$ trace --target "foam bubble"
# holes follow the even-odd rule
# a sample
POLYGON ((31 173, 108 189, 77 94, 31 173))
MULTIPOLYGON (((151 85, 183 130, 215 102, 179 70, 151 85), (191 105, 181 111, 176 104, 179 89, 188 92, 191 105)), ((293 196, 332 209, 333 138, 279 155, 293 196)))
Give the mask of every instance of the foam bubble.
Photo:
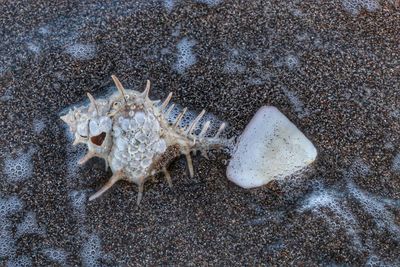
POLYGON ((67 151, 67 174, 68 178, 73 178, 77 176, 80 166, 77 162, 85 155, 87 151, 87 147, 83 144, 79 144, 75 146, 68 146, 67 151))
POLYGON ((360 1, 362 7, 364 7, 367 11, 371 12, 379 10, 380 6, 379 2, 374 0, 361 0, 361 1, 359 0, 359 3, 360 1))
MULTIPOLYGON (((176 104, 172 110, 171 110, 166 118, 169 124, 173 124, 176 120, 179 114, 182 110, 182 108, 177 105, 176 104)), ((170 103, 166 108, 165 110, 167 110, 175 103, 171 103, 170 101, 170 103)))
POLYGON ((93 234, 88 237, 88 238, 84 244, 83 244, 81 252, 81 259, 84 267, 85 266, 100 266, 100 262, 99 261, 101 258, 101 253, 102 255, 101 248, 101 241, 98 235, 94 234, 93 234))
POLYGON ((94 58, 96 54, 96 46, 91 44, 84 44, 79 43, 68 46, 66 49, 66 52, 70 55, 76 59, 81 60, 89 60, 94 58))
POLYGON ((23 208, 23 203, 18 197, 14 196, 7 198, 0 198, 0 218, 4 218, 8 216, 12 215, 19 211, 23 208))
POLYGON ((224 67, 224 72, 228 74, 242 73, 247 69, 243 65, 230 61, 226 63, 224 67))
POLYGON ((231 130, 228 122, 222 120, 212 113, 207 112, 201 119, 200 119, 194 131, 195 134, 199 134, 203 128, 204 124, 208 121, 210 121, 210 124, 208 129, 205 135, 205 137, 214 137, 215 135, 218 131, 220 127, 223 123, 225 124, 225 128, 220 135, 220 137, 225 138, 227 137, 227 133, 231 130))
MULTIPOLYGON (((13 99, 12 90, 8 88, 8 89, 5 90, 4 94, 0 97, 0 101, 1 101, 5 102, 13 99)), ((6 70, 4 69, 2 69, 4 68, 0 66, 0 76, 4 73, 2 72, 6 70)))
MULTIPOLYGON (((87 150, 87 146, 81 143, 71 147, 70 143, 74 141, 75 136, 74 135, 70 130, 68 125, 63 123, 64 133, 68 141, 67 148, 66 147, 67 153, 66 152, 67 172, 67 178, 69 178, 67 181, 73 184, 73 180, 70 178, 76 178, 79 170, 80 166, 77 162, 86 154, 87 150)), ((68 110, 72 107, 70 107, 63 109, 60 114, 65 114, 67 110, 68 110)))
POLYGON ((67 255, 65 251, 61 249, 47 248, 42 251, 42 252, 46 257, 52 261, 61 265, 66 265, 67 261, 67 255))
POLYGON ((163 3, 164 6, 168 12, 171 12, 173 10, 174 6, 175 5, 174 0, 164 0, 163 3))
POLYGON ((187 112, 186 112, 184 116, 182 118, 179 124, 179 126, 183 128, 189 126, 191 124, 198 114, 194 113, 196 112, 189 111, 187 112))
POLYGON ((358 2, 358 0, 343 0, 342 3, 343 8, 348 12, 354 16, 358 15, 360 12, 361 8, 358 2))
POLYGON ((346 178, 352 178, 362 176, 366 176, 370 173, 370 169, 368 165, 360 158, 356 158, 352 163, 349 169, 345 174, 346 178))
POLYGON ((174 29, 171 34, 172 36, 177 37, 180 35, 181 29, 181 24, 178 24, 174 29))
POLYGON ((379 2, 375 0, 342 0, 342 5, 345 10, 354 16, 358 15, 363 7, 365 9, 368 11, 371 12, 378 10, 380 6, 379 2))
POLYGON ((393 171, 398 172, 400 172, 400 153, 399 153, 394 157, 393 161, 392 166, 393 171))
POLYGON ((63 123, 62 127, 64 128, 64 132, 67 139, 69 143, 74 141, 75 136, 74 135, 72 132, 71 130, 70 132, 70 127, 65 123, 63 123))
POLYGON ((39 28, 38 31, 39 33, 43 35, 47 35, 51 33, 49 26, 43 26, 39 28))
POLYGON ((178 43, 177 48, 178 52, 177 59, 173 67, 179 74, 183 74, 187 69, 196 63, 196 56, 193 54, 192 50, 193 46, 197 43, 193 40, 189 40, 188 38, 184 38, 178 43))
POLYGON ((195 0, 195 2, 206 4, 209 6, 215 6, 222 2, 224 0, 195 0))
POLYGON ((373 219, 377 226, 382 229, 386 229, 393 234, 392 235, 396 240, 400 240, 400 227, 396 223, 396 219, 394 215, 386 209, 384 200, 383 202, 378 198, 368 194, 359 189, 352 181, 348 181, 348 189, 350 193, 360 204, 364 211, 368 213, 373 219))
POLYGON ((358 222, 349 209, 342 204, 342 196, 338 192, 334 191, 330 191, 321 187, 310 194, 303 204, 303 206, 298 210, 302 212, 304 211, 311 210, 315 214, 323 219, 330 225, 332 230, 336 231, 340 228, 343 228, 351 239, 354 245, 361 248, 361 241, 358 235, 359 230, 358 227, 358 222), (336 216, 332 217, 326 209, 332 212, 336 216))
POLYGON ((388 142, 385 142, 384 147, 386 149, 392 150, 394 147, 393 142, 392 144, 389 140, 388 142))
POLYGON ((287 67, 291 70, 292 70, 299 66, 300 62, 299 58, 295 55, 291 54, 289 55, 287 55, 285 59, 285 63, 287 67))
POLYGON ((22 255, 24 256, 20 256, 12 260, 8 261, 6 266, 9 267, 28 267, 33 266, 32 264, 32 260, 28 256, 22 255))
POLYGON ((12 257, 15 253, 16 252, 15 241, 12 236, 12 226, 11 221, 4 217, 9 214, 4 214, 4 212, 3 211, 0 215, 0 258, 7 257, 12 257))
POLYGON ((34 119, 33 124, 33 129, 36 134, 40 134, 44 129, 46 126, 45 122, 43 121, 45 120, 38 119, 34 119))
POLYGON ((69 195, 71 202, 73 208, 76 215, 80 218, 84 219, 86 215, 86 208, 87 196, 85 191, 72 191, 69 195))
POLYGON ((33 43, 29 42, 28 44, 27 42, 27 46, 28 50, 29 50, 36 54, 39 54, 41 50, 41 48, 37 45, 33 43))
MULTIPOLYGON (((175 104, 174 108, 171 111, 166 118, 169 124, 173 125, 176 121, 178 117, 183 110, 184 109, 180 106, 175 104)), ((179 124, 180 127, 183 127, 190 124, 192 121, 197 115, 197 114, 192 111, 188 110, 187 110, 181 120, 179 124)), ((168 110, 168 108, 174 103, 170 103, 166 110, 168 110)))
POLYGON ((25 153, 19 153, 16 158, 10 157, 12 156, 7 156, 4 163, 4 173, 6 174, 8 182, 17 182, 25 180, 31 176, 33 171, 32 156, 35 151, 32 147, 25 153))
POLYGON ((273 253, 273 254, 277 253, 285 248, 286 248, 286 243, 285 245, 284 240, 279 240, 267 246, 266 249, 269 253, 273 253))
POLYGON ((373 267, 396 266, 396 264, 390 264, 384 261, 374 254, 371 255, 370 254, 365 264, 366 267, 373 267))
POLYGON ((302 118, 308 115, 309 114, 308 110, 305 109, 303 103, 295 92, 290 91, 285 88, 284 87, 283 91, 291 103, 296 113, 298 113, 299 117, 302 118))
POLYGON ((11 232, 12 228, 11 220, 7 219, 9 218, 4 217, 0 217, 0 233, 4 233, 11 232))
POLYGON ((392 111, 388 114, 392 117, 396 118, 400 118, 400 110, 394 110, 392 111))
POLYGON ((41 235, 45 234, 45 232, 43 228, 39 227, 38 222, 37 224, 36 216, 34 212, 28 212, 25 217, 23 221, 18 225, 17 226, 16 236, 18 237, 29 234, 36 234, 41 235))
POLYGON ((313 210, 317 210, 321 207, 329 207, 335 210, 337 210, 337 204, 336 199, 333 194, 328 191, 324 190, 319 190, 314 192, 310 195, 308 197, 303 204, 299 211, 313 210))
POLYGON ((291 11, 292 15, 296 17, 300 17, 304 15, 303 11, 300 9, 299 9, 293 8, 295 9, 291 9, 291 11))

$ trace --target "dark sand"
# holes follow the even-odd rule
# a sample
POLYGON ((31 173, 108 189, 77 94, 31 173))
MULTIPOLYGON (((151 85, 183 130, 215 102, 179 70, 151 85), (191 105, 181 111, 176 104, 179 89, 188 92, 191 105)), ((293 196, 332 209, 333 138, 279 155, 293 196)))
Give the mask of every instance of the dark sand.
POLYGON ((357 14, 346 11, 341 1, 248 1, 219 1, 213 5, 188 1, 176 1, 136 3, 111 1, 101 4, 96 1, 56 1, 3 1, 0 5, 0 141, 1 199, 18 196, 24 206, 7 215, 1 210, 0 265, 17 261, 37 266, 52 265, 205 265, 228 266, 259 265, 325 265, 400 265, 400 239, 400 67, 400 10, 394 1, 385 0, 374 12, 361 8, 357 14), (86 91, 99 97, 112 87, 111 74, 116 74, 126 87, 143 90, 146 78, 153 82, 152 99, 163 98, 172 90, 175 102, 196 110, 204 108, 230 123, 232 131, 240 132, 261 105, 275 105, 310 138, 319 150, 318 159, 309 172, 295 179, 290 179, 254 190, 241 189, 227 180, 225 174, 227 155, 220 153, 209 159, 194 156, 195 178, 189 179, 183 157, 170 165, 174 186, 172 191, 162 177, 146 184, 146 191, 140 207, 136 206, 136 186, 121 181, 98 200, 87 204, 86 199, 110 177, 101 160, 92 160, 80 168, 73 166, 79 156, 67 138, 59 113, 65 108, 84 100, 86 91), (6 173, 7 164, 20 155, 27 157, 25 166, 32 166, 32 171, 18 179, 6 173), (193 46, 187 53, 195 57, 195 63, 182 70, 174 68, 183 39, 193 46), (36 217, 26 229, 20 227, 31 211, 36 217), (45 250, 49 248, 58 250, 52 259, 45 250))

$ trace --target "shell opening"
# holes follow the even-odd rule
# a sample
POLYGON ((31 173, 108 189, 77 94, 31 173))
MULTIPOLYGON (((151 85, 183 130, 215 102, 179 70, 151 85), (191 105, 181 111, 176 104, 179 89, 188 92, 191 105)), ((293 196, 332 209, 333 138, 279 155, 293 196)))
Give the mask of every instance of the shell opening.
POLYGON ((104 132, 102 132, 102 133, 96 136, 92 136, 90 139, 92 143, 98 146, 101 146, 104 141, 106 137, 106 133, 104 132))

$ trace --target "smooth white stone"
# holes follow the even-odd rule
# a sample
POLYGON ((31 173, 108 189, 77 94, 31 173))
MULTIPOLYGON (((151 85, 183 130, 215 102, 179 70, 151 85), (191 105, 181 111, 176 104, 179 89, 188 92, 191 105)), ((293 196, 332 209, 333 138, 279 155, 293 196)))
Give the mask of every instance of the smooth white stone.
POLYGON ((314 161, 317 155, 317 150, 311 142, 289 119, 276 108, 271 106, 264 106, 258 110, 240 137, 239 141, 227 168, 227 176, 229 180, 244 188, 252 188, 264 185, 275 179, 281 179, 294 173, 301 170, 314 161))

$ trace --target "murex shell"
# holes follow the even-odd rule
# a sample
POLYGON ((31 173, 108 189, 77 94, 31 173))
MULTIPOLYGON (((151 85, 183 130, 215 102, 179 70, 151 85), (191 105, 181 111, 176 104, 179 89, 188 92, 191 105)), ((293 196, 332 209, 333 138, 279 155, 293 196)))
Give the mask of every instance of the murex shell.
POLYGON ((91 196, 89 200, 97 198, 110 188, 115 182, 125 179, 138 185, 138 192, 137 203, 139 204, 142 198, 144 184, 147 179, 160 172, 164 173, 168 184, 172 186, 171 177, 166 167, 177 157, 184 153, 187 161, 190 176, 193 176, 193 166, 190 152, 200 151, 203 156, 207 156, 207 151, 214 149, 220 149, 232 145, 232 140, 220 137, 226 125, 222 123, 215 135, 211 136, 207 133, 211 125, 211 121, 199 123, 205 113, 204 109, 189 125, 182 126, 181 121, 185 114, 186 108, 176 116, 175 121, 171 122, 167 119, 174 108, 175 104, 169 104, 173 93, 170 93, 163 103, 149 99, 150 82, 148 80, 145 90, 141 93, 134 90, 126 90, 114 75, 112 77, 118 90, 107 99, 95 100, 91 94, 87 94, 91 103, 87 106, 76 107, 60 118, 71 127, 69 128, 75 137, 74 144, 83 143, 88 146, 88 152, 78 163, 82 164, 93 157, 99 157, 104 159, 106 163, 106 168, 110 167, 113 174, 109 180, 98 192, 91 196))

